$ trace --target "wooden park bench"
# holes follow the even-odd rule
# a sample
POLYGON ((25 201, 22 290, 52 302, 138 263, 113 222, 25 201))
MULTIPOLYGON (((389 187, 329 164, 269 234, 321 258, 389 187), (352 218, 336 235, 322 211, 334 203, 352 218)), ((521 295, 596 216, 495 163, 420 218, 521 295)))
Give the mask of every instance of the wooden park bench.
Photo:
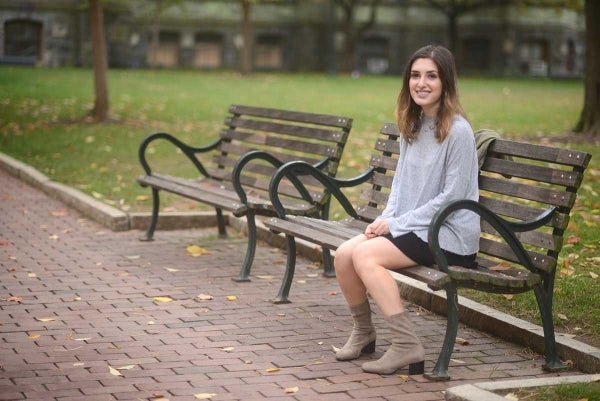
MULTIPOLYGON (((419 266, 398 270, 402 274, 425 283, 434 290, 445 289, 447 297, 447 330, 440 355, 433 371, 425 375, 432 380, 448 380, 448 366, 456 338, 458 323, 458 287, 502 294, 513 294, 534 290, 543 323, 546 360, 544 368, 551 371, 564 369, 557 352, 552 314, 552 303, 555 272, 570 214, 591 155, 583 152, 497 139, 490 144, 482 166, 479 179, 480 195, 479 202, 460 200, 449 203, 436 214, 430 227, 428 241, 438 264, 432 267, 419 266), (444 220, 450 213, 462 208, 478 213, 481 217, 482 231, 476 269, 448 265, 438 243, 438 231, 444 220)), ((285 274, 275 303, 289 302, 288 296, 295 268, 296 249, 295 237, 334 250, 344 241, 364 231, 365 226, 378 216, 386 204, 399 154, 399 134, 395 124, 385 124, 376 143, 368 170, 354 179, 346 180, 327 177, 305 163, 293 162, 282 167, 274 176, 271 185, 272 201, 279 217, 267 219, 264 224, 274 232, 286 234, 287 262, 285 274), (350 217, 341 221, 328 221, 316 218, 287 215, 282 207, 285 197, 278 189, 280 184, 291 178, 306 175, 314 176, 335 196, 350 217), (342 192, 343 188, 362 184, 361 205, 355 208, 342 192)))
MULTIPOLYGON (((327 176, 335 176, 352 124, 352 119, 347 117, 238 105, 232 105, 217 139, 202 146, 193 146, 185 143, 170 134, 159 132, 147 136, 139 146, 139 160, 146 173, 136 180, 143 186, 151 187, 153 200, 151 221, 143 240, 152 240, 159 216, 159 191, 173 193, 215 208, 219 235, 224 238, 227 234, 223 210, 237 217, 246 216, 248 233, 247 251, 237 281, 248 281, 257 243, 255 215, 275 216, 268 194, 268 187, 271 177, 278 167, 293 160, 301 160, 313 166, 327 176), (151 156, 149 150, 158 140, 169 141, 198 170, 189 177, 174 176, 152 170, 149 163, 151 156)), ((284 204, 287 213, 327 218, 330 197, 325 188, 317 185, 311 193, 314 197, 310 205, 289 188, 281 188, 288 196, 284 204)), ((312 188, 310 182, 305 182, 301 184, 304 190, 312 188)), ((326 275, 335 275, 330 270, 326 275)), ((174 153, 173 157, 182 157, 174 153)), ((329 257, 328 251, 323 253, 329 257)))

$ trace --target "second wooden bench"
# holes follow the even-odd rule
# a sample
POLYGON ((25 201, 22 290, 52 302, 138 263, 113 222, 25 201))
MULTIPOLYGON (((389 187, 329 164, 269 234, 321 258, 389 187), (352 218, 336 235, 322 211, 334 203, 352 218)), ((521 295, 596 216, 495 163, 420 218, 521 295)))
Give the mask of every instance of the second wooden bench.
MULTIPOLYGON (((248 281, 255 253, 257 238, 255 215, 275 216, 268 194, 269 181, 278 167, 287 162, 301 160, 313 166, 327 176, 335 176, 352 124, 352 119, 347 117, 232 104, 218 138, 202 146, 186 144, 173 135, 161 132, 152 134, 145 138, 139 146, 139 160, 146 173, 136 179, 142 186, 151 188, 153 201, 151 221, 143 240, 152 240, 159 216, 160 201, 158 192, 163 191, 182 196, 215 208, 219 234, 226 237, 226 226, 223 211, 231 212, 235 217, 246 216, 248 233, 247 251, 237 281, 248 281), (177 151, 172 155, 195 166, 196 173, 188 177, 173 175, 151 168, 152 151, 158 141, 166 141, 174 145, 177 151)), ((289 196, 283 205, 287 213, 327 218, 330 196, 322 186, 313 186, 314 180, 297 181, 281 190, 289 196), (302 200, 310 191, 311 203, 302 200)), ((324 257, 328 258, 328 252, 324 252, 324 257)), ((327 275, 334 274, 330 270, 327 275)))

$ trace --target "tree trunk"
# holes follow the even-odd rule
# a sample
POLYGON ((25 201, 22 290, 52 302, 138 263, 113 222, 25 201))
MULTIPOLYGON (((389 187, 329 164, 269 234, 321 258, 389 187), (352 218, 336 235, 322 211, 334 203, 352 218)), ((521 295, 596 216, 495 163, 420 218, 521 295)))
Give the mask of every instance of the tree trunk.
POLYGON ((108 86, 106 77, 107 69, 106 49, 103 31, 103 13, 101 0, 89 0, 90 26, 92 37, 93 63, 95 94, 94 106, 91 115, 94 121, 99 122, 107 120, 109 108, 108 93, 108 86))
POLYGON ((586 38, 585 41, 586 47, 584 104, 580 119, 573 131, 580 132, 590 133, 596 136, 600 136, 600 50, 598 46, 600 42, 600 25, 598 22, 600 19, 600 2, 596 0, 586 0, 585 7, 586 38))
POLYGON ((242 12, 242 33, 243 39, 241 63, 241 73, 244 75, 248 74, 251 70, 250 49, 251 51, 251 32, 250 13, 251 5, 249 0, 241 0, 242 12))

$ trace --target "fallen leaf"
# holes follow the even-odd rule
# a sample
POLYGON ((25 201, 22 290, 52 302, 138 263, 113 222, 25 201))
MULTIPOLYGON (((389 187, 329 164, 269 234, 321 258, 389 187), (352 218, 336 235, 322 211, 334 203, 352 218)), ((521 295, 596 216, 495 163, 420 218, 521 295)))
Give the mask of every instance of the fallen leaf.
POLYGON ((50 317, 48 318, 34 318, 37 320, 41 322, 48 322, 55 321, 55 318, 50 317))
POLYGON ((270 373, 272 373, 280 371, 280 368, 267 368, 265 371, 265 372, 270 373))
POLYGON ((90 338, 79 338, 75 339, 72 340, 76 341, 86 341, 92 339, 90 338))
POLYGON ((589 272, 590 277, 594 279, 597 279, 598 278, 598 274, 597 274, 593 272, 589 272))
POLYGON ((580 242, 580 238, 575 236, 569 236, 566 241, 569 244, 575 244, 580 242))
POLYGON ((125 256, 126 258, 131 260, 135 260, 140 258, 140 255, 132 255, 130 256, 125 256))
POLYGON ((165 266, 165 270, 167 270, 169 272, 178 272, 179 270, 174 268, 166 267, 165 266))
POLYGON ((196 245, 191 245, 186 248, 187 251, 190 255, 195 257, 207 254, 209 254, 209 251, 204 248, 200 247, 196 245))
POLYGON ((196 297, 199 298, 201 300, 212 300, 213 298, 213 296, 206 294, 200 294, 196 297))
POLYGON ((57 217, 61 216, 65 216, 68 214, 67 209, 63 208, 64 209, 58 209, 51 212, 52 217, 53 216, 57 216, 57 217))
POLYGON ((217 395, 218 394, 212 393, 202 393, 198 394, 194 394, 194 397, 197 399, 209 399, 217 395))
POLYGON ((508 300, 512 300, 514 297, 514 295, 510 294, 503 294, 503 298, 504 297, 508 300))
POLYGON ((60 238, 55 234, 51 235, 50 234, 49 239, 52 240, 56 241, 60 238))
POLYGON ((333 296, 338 295, 338 292, 336 291, 331 291, 327 294, 333 296))
POLYGON ((557 316, 561 319, 567 321, 569 320, 567 316, 561 313, 558 313, 557 316))
POLYGON ((158 296, 160 297, 153 297, 154 301, 163 303, 167 303, 173 301, 173 299, 169 297, 162 297, 158 296))
POLYGON ((457 336, 455 342, 462 345, 469 345, 469 341, 465 339, 458 337, 457 336))
POLYGON ((559 273, 560 275, 565 276, 570 276, 574 274, 574 270, 572 268, 566 269, 568 268, 564 268, 559 271, 559 273))
POLYGON ((506 395, 505 394, 504 398, 511 401, 519 401, 519 399, 517 395, 513 393, 510 393, 506 395))
POLYGON ((110 374, 114 375, 115 376, 122 376, 122 375, 118 370, 114 368, 109 365, 109 370, 110 374))
POLYGON ((37 338, 41 337, 41 334, 35 333, 31 333, 28 337, 28 338, 34 340, 32 339, 37 339, 37 338))
POLYGON ((22 297, 14 296, 10 297, 5 300, 9 302, 14 302, 18 303, 22 302, 22 297))
POLYGON ((410 378, 409 377, 408 375, 400 374, 399 373, 398 377, 406 381, 410 378))
POLYGON ((36 278, 37 276, 37 274, 35 273, 28 273, 28 277, 31 278, 36 278))
POLYGON ((135 200, 138 201, 145 201, 149 199, 150 198, 146 195, 139 195, 135 197, 135 200))
POLYGON ((228 301, 233 301, 237 300, 237 296, 234 295, 230 295, 226 297, 228 301))
POLYGON ((299 387, 296 386, 294 387, 285 388, 285 393, 295 393, 299 391, 299 387))
POLYGON ((233 351, 236 348, 231 346, 229 347, 225 347, 221 348, 222 351, 229 352, 233 351))
POLYGON ((136 367, 134 366, 136 365, 126 365, 124 366, 115 368, 118 370, 130 370, 136 367))

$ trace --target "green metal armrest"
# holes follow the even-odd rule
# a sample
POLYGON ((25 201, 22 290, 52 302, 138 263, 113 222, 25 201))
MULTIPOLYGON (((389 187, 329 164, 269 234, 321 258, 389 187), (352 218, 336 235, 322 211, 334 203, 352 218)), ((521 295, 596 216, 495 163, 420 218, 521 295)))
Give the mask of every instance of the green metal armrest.
POLYGON ((205 146, 199 147, 194 147, 184 143, 170 134, 162 132, 158 132, 148 135, 141 143, 138 150, 138 158, 143 168, 147 175, 151 175, 151 169, 146 159, 146 150, 150 143, 156 140, 161 139, 167 140, 180 149, 195 166, 202 175, 207 176, 209 175, 202 163, 197 159, 196 154, 210 151, 216 149, 220 144, 222 140, 220 138, 205 146))

